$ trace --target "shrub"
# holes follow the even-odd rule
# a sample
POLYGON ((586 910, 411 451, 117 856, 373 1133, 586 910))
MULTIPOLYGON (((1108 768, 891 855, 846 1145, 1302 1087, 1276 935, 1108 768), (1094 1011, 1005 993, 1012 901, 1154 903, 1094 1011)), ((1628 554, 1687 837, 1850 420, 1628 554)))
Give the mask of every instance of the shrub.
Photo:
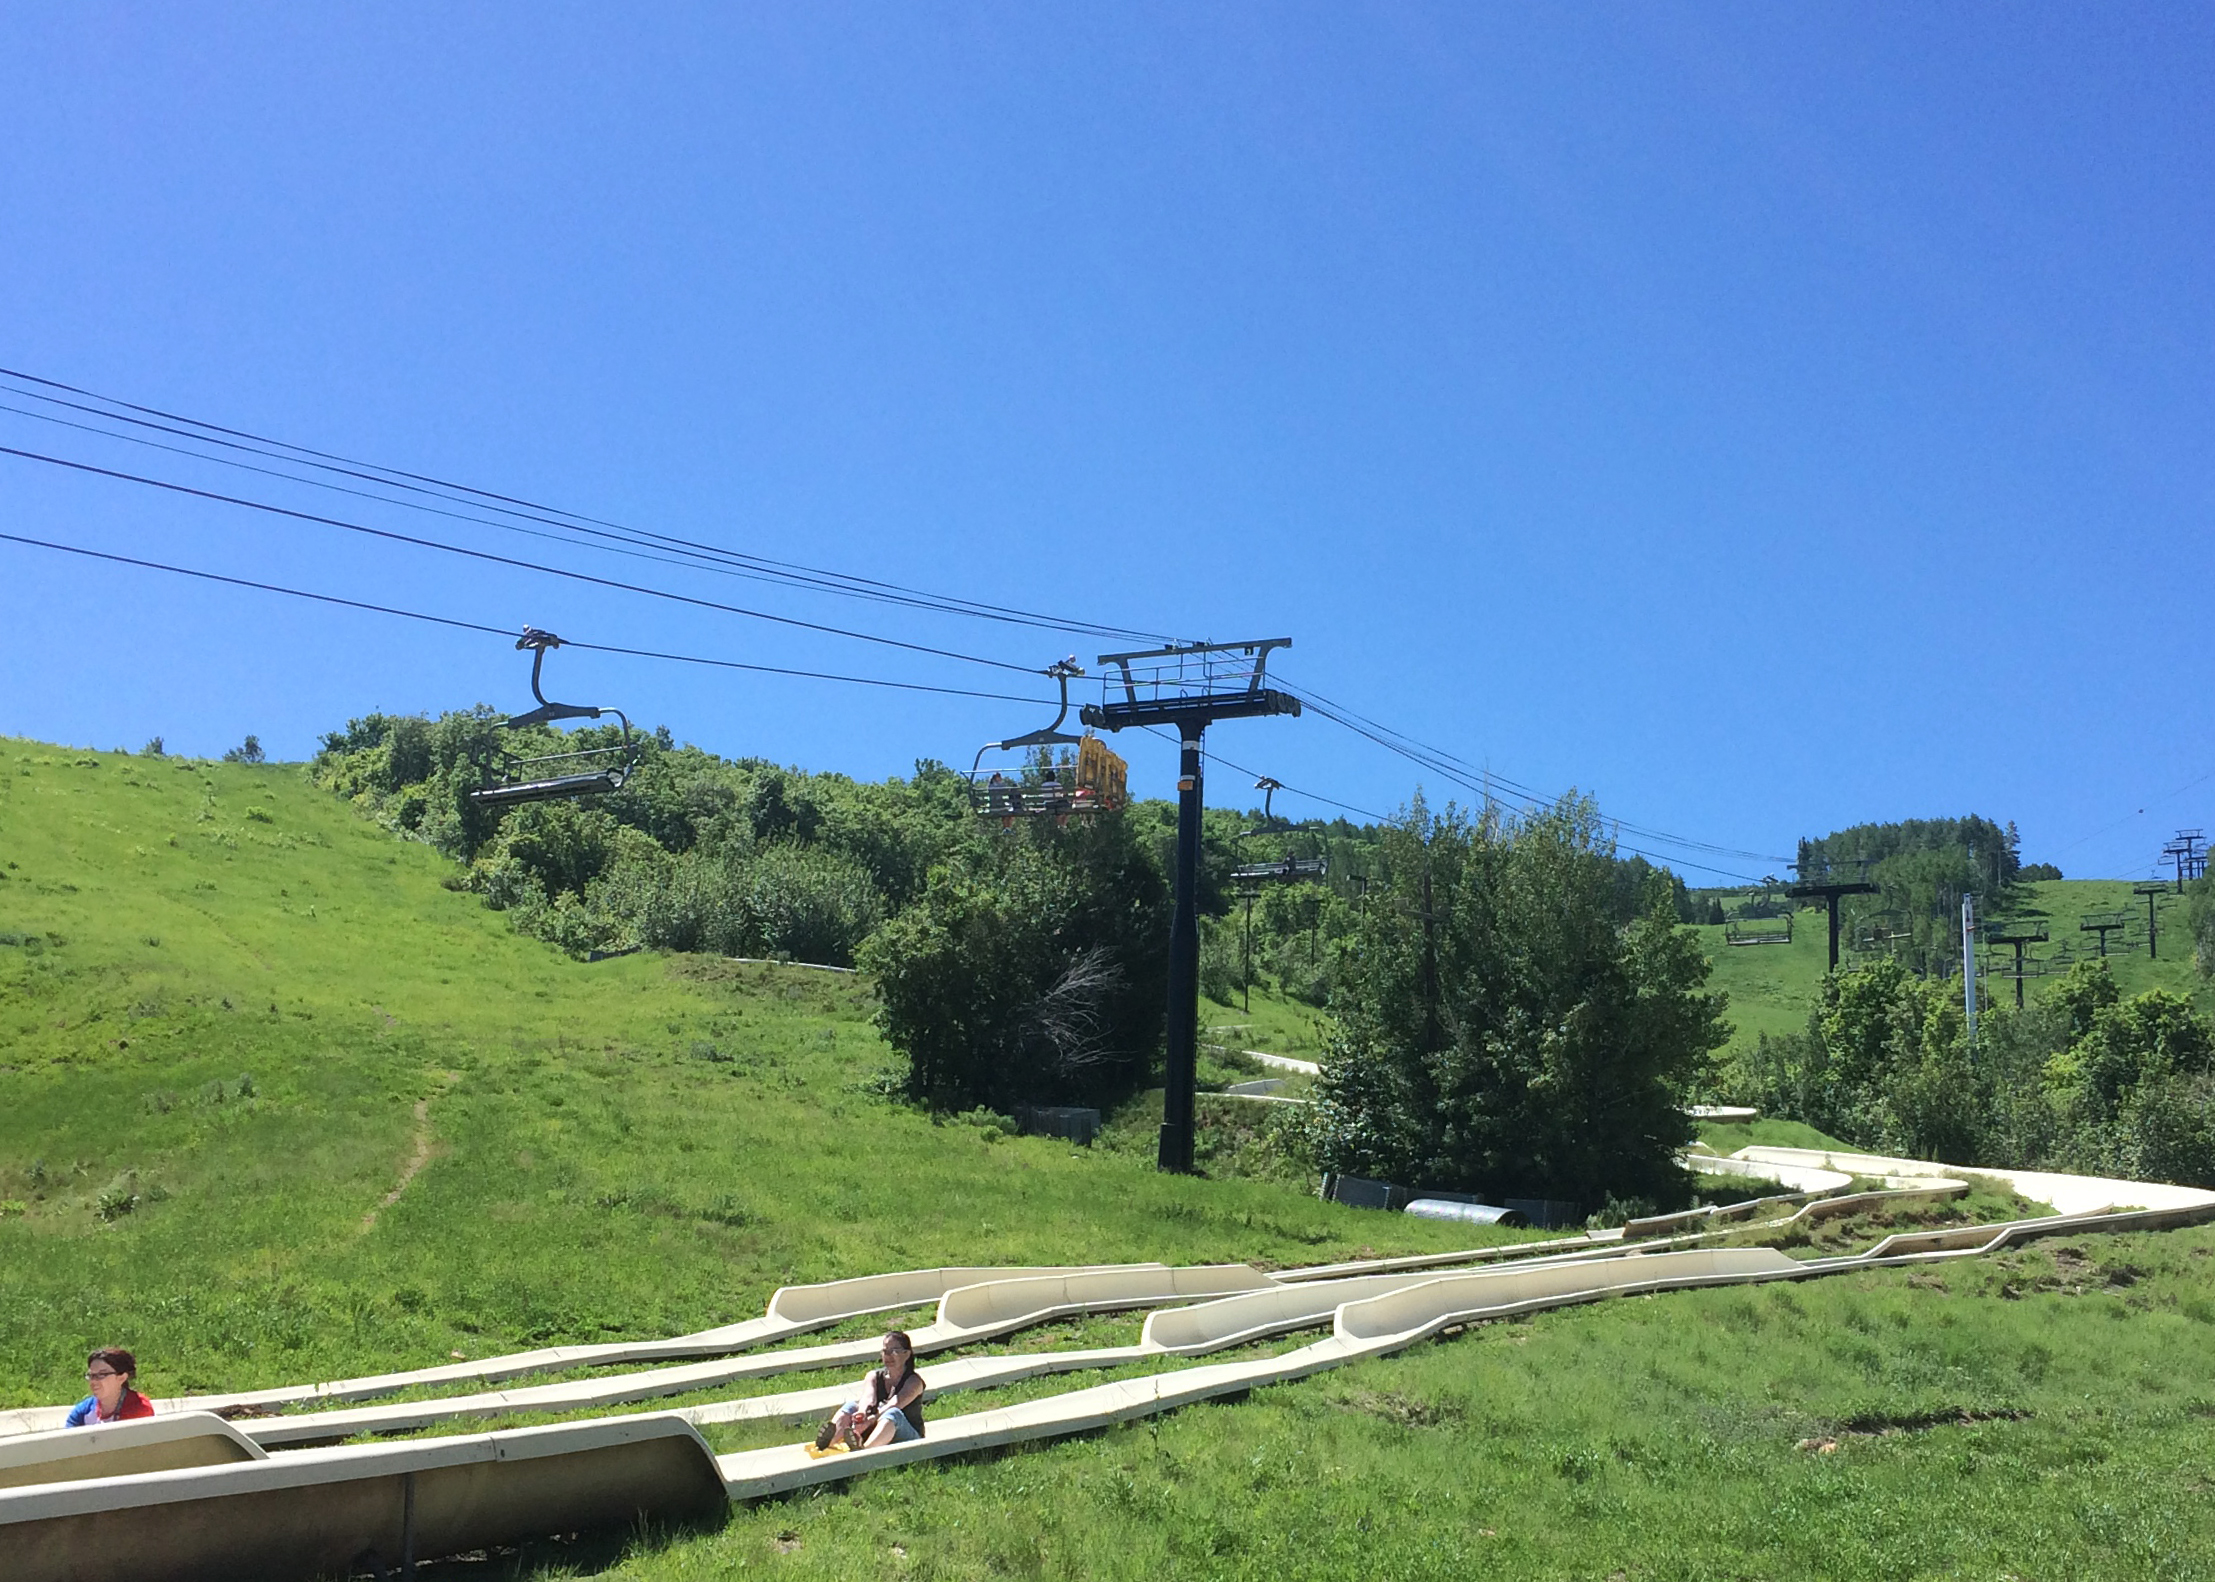
POLYGON ((879 1025, 906 1062, 909 1096, 949 1109, 1055 1102, 1109 1103, 1145 1081, 1159 1044, 1166 971, 1167 888, 1125 816, 1105 815, 1064 831, 1040 824, 976 840, 953 862, 933 871, 921 899, 874 935, 859 955, 879 994, 879 1025))

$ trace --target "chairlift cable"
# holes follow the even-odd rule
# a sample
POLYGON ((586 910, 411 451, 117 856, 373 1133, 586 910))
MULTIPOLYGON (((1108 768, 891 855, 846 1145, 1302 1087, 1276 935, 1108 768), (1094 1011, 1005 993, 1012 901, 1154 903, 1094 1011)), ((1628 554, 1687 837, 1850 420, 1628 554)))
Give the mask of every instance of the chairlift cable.
MULTIPOLYGON (((0 531, 1 540, 129 566, 456 629, 512 640, 516 634, 513 629, 161 562, 0 531)), ((837 673, 820 672, 741 661, 565 639, 563 646, 593 652, 804 679, 820 680, 939 695, 1034 705, 1042 701, 1033 697, 837 673)))
MULTIPOLYGON (((940 596, 884 591, 842 584, 837 573, 809 574, 779 569, 775 561, 707 546, 661 555, 650 551, 655 539, 679 546, 687 541, 627 530, 605 531, 518 511, 479 506, 519 520, 511 523, 468 511, 448 510, 421 500, 408 500, 126 433, 0 402, 1 412, 179 456, 378 503, 603 552, 785 586, 942 613, 964 615, 1051 630, 1110 637, 1147 636, 1122 629, 983 608, 968 608, 940 596), (550 533, 521 524, 534 521, 562 531, 550 533)), ((298 465, 320 466, 277 453, 199 436, 182 429, 102 412, 95 408, 29 392, 12 392, 86 413, 298 465)), ((366 473, 325 466, 321 469, 388 487, 404 487, 366 473)), ((469 503, 417 488, 414 492, 460 505, 469 503)))
MULTIPOLYGON (((117 433, 92 425, 0 402, 0 413, 7 413, 101 437, 365 500, 550 541, 690 569, 703 569, 734 577, 870 599, 874 601, 946 613, 969 613, 946 609, 923 598, 861 592, 817 583, 785 573, 734 565, 705 554, 660 554, 632 546, 645 541, 609 532, 595 535, 613 542, 596 543, 464 511, 447 510, 423 501, 404 500, 233 458, 209 454, 136 435, 117 433)), ((994 616, 1013 623, 1081 633, 1091 629, 1012 616, 994 616)))
POLYGON ((502 555, 192 486, 2 445, 1 454, 248 509, 483 561, 797 628, 1023 674, 1037 674, 1031 667, 920 643, 818 623, 502 555))
MULTIPOLYGON (((1293 688, 1319 714, 1377 744, 1470 790, 1492 796, 1501 785, 1513 792, 1513 798, 1536 808, 1554 800, 1495 772, 1477 770, 1463 760, 1358 714, 1295 684, 1293 688), (1471 777, 1482 774, 1482 783, 1471 777)), ((1790 860, 1768 853, 1727 847, 1620 819, 1609 819, 1615 827, 1651 843, 1716 856, 1780 862, 1790 860)), ((1732 871, 1689 861, 1685 864, 1718 874, 1732 871)))
POLYGON ((643 529, 447 480, 357 459, 135 403, 18 370, 0 367, 0 375, 124 409, 115 413, 35 391, 15 391, 18 395, 118 422, 152 428, 201 443, 224 446, 458 503, 457 493, 487 503, 487 509, 594 536, 653 541, 701 557, 747 563, 768 576, 827 591, 950 613, 1104 637, 1165 641, 1164 635, 1110 624, 1069 619, 980 600, 936 594, 895 583, 762 556, 643 529))

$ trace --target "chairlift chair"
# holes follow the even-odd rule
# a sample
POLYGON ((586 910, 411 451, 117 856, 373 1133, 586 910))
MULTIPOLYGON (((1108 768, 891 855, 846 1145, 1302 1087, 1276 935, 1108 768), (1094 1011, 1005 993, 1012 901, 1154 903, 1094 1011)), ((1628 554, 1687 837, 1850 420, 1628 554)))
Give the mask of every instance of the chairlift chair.
POLYGON ((1069 712, 1068 681, 1085 673, 1072 657, 1057 662, 1044 672, 1058 680, 1061 704, 1053 721, 1043 728, 980 746, 968 775, 971 809, 981 817, 999 818, 1006 828, 1017 818, 1089 815, 1119 809, 1127 800, 1127 763, 1088 731, 1079 736, 1060 729, 1069 712), (1048 762, 1037 781, 1026 781, 1024 765, 983 767, 985 755, 1055 747, 1075 746, 1074 761, 1048 762))
POLYGON ((487 765, 484 784, 470 792, 470 800, 480 806, 503 807, 541 801, 572 799, 620 790, 635 766, 641 749, 624 714, 619 709, 558 703, 547 700, 542 690, 542 667, 546 651, 564 645, 557 635, 527 626, 515 647, 532 652, 531 687, 539 707, 503 721, 503 729, 512 730, 570 719, 596 720, 611 714, 621 723, 622 737, 620 744, 532 756, 519 755, 502 749, 497 767, 487 765))

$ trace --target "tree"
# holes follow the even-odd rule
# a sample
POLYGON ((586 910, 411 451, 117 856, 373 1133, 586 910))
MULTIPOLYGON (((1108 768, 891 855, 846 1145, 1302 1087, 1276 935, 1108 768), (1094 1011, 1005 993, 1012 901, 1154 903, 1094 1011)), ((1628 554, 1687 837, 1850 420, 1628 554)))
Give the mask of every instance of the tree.
POLYGON ((1326 1169, 1381 1176, 1440 1189, 1559 1196, 1598 1206, 1605 1198, 1681 1201, 1687 1185, 1674 1153, 1693 1136, 1680 1102, 1712 1051, 1725 1042, 1724 996, 1703 991, 1710 968, 1694 936, 1679 931, 1668 886, 1656 887, 1649 912, 1624 928, 1615 922, 1616 865, 1592 803, 1575 799, 1519 820, 1416 806, 1383 832, 1383 886, 1373 885, 1343 946, 1330 1009, 1334 1025, 1311 1125, 1316 1162, 1326 1169))
POLYGON ((247 734, 240 745, 226 751, 223 755, 223 761, 229 763, 260 764, 265 761, 264 751, 255 734, 247 734))
POLYGON ((910 1096, 942 1110, 1030 1103, 1107 1103, 1127 1095, 1148 1080, 1161 1039, 1166 988, 1167 887, 1140 831, 1123 814, 1105 814, 1058 829, 1043 820, 977 834, 948 862, 932 870, 919 900, 876 932, 858 954, 879 995, 879 1026, 907 1062, 910 1096))

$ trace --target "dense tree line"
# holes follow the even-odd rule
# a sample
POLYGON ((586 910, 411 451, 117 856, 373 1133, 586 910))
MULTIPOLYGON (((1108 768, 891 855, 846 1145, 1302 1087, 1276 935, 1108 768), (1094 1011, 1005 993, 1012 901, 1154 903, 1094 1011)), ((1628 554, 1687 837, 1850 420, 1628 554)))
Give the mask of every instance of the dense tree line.
POLYGON ((1827 976, 1807 1025, 1799 1034, 1764 1038, 1723 1072, 1722 1096, 1805 1122, 1867 1149, 1966 1165, 2055 1169, 2215 1186, 2215 1029, 2182 997, 2160 989, 2124 998, 2103 960, 2079 962, 2063 979, 2021 1011, 1999 1006, 1983 1012, 1972 1044, 1959 984, 1920 979, 1895 959, 1827 976))
MULTIPOLYGON (((487 709, 439 717, 369 715, 328 736, 312 767, 317 780, 465 865, 458 881, 531 932, 579 954, 639 947, 769 956, 867 969, 911 1098, 942 1109, 1072 1102, 1110 1106, 1155 1079, 1162 1039, 1175 807, 1158 801, 1091 818, 1003 821, 973 816, 962 777, 926 761, 908 778, 872 783, 708 754, 654 732, 621 790, 586 800, 488 810, 469 799, 493 755, 613 744, 613 729, 509 734, 487 709)), ((1430 812, 1420 804, 1383 827, 1339 822, 1296 830, 1221 808, 1206 813, 1199 897, 1208 919, 1204 971, 1210 991, 1227 998, 1237 980, 1225 951, 1244 920, 1236 869, 1299 854, 1325 858, 1324 882, 1265 886, 1256 896, 1254 970, 1329 1012, 1338 1029, 1316 1124, 1302 1141, 1322 1167, 1400 1174, 1433 1186, 1669 1201, 1682 1193, 1672 1151, 1689 1136, 1676 1102, 1722 1033, 1697 946, 1673 926, 1691 905, 1680 881, 1640 859, 1618 860, 1589 805, 1571 803, 1526 818, 1430 812)))
POLYGON ((2040 865, 2037 874, 2026 873, 2020 859, 2020 839, 2015 826, 1972 814, 1959 817, 1855 825, 1820 838, 1802 838, 1798 844, 1799 875, 1867 880, 1879 886, 1877 895, 1848 897, 1840 910, 1848 931, 1880 917, 1904 937, 1899 947, 1923 971, 1942 971, 1959 960, 1958 919, 1961 898, 1974 894, 1986 916, 2014 904, 2025 882, 2047 875, 2050 865, 2040 865))

